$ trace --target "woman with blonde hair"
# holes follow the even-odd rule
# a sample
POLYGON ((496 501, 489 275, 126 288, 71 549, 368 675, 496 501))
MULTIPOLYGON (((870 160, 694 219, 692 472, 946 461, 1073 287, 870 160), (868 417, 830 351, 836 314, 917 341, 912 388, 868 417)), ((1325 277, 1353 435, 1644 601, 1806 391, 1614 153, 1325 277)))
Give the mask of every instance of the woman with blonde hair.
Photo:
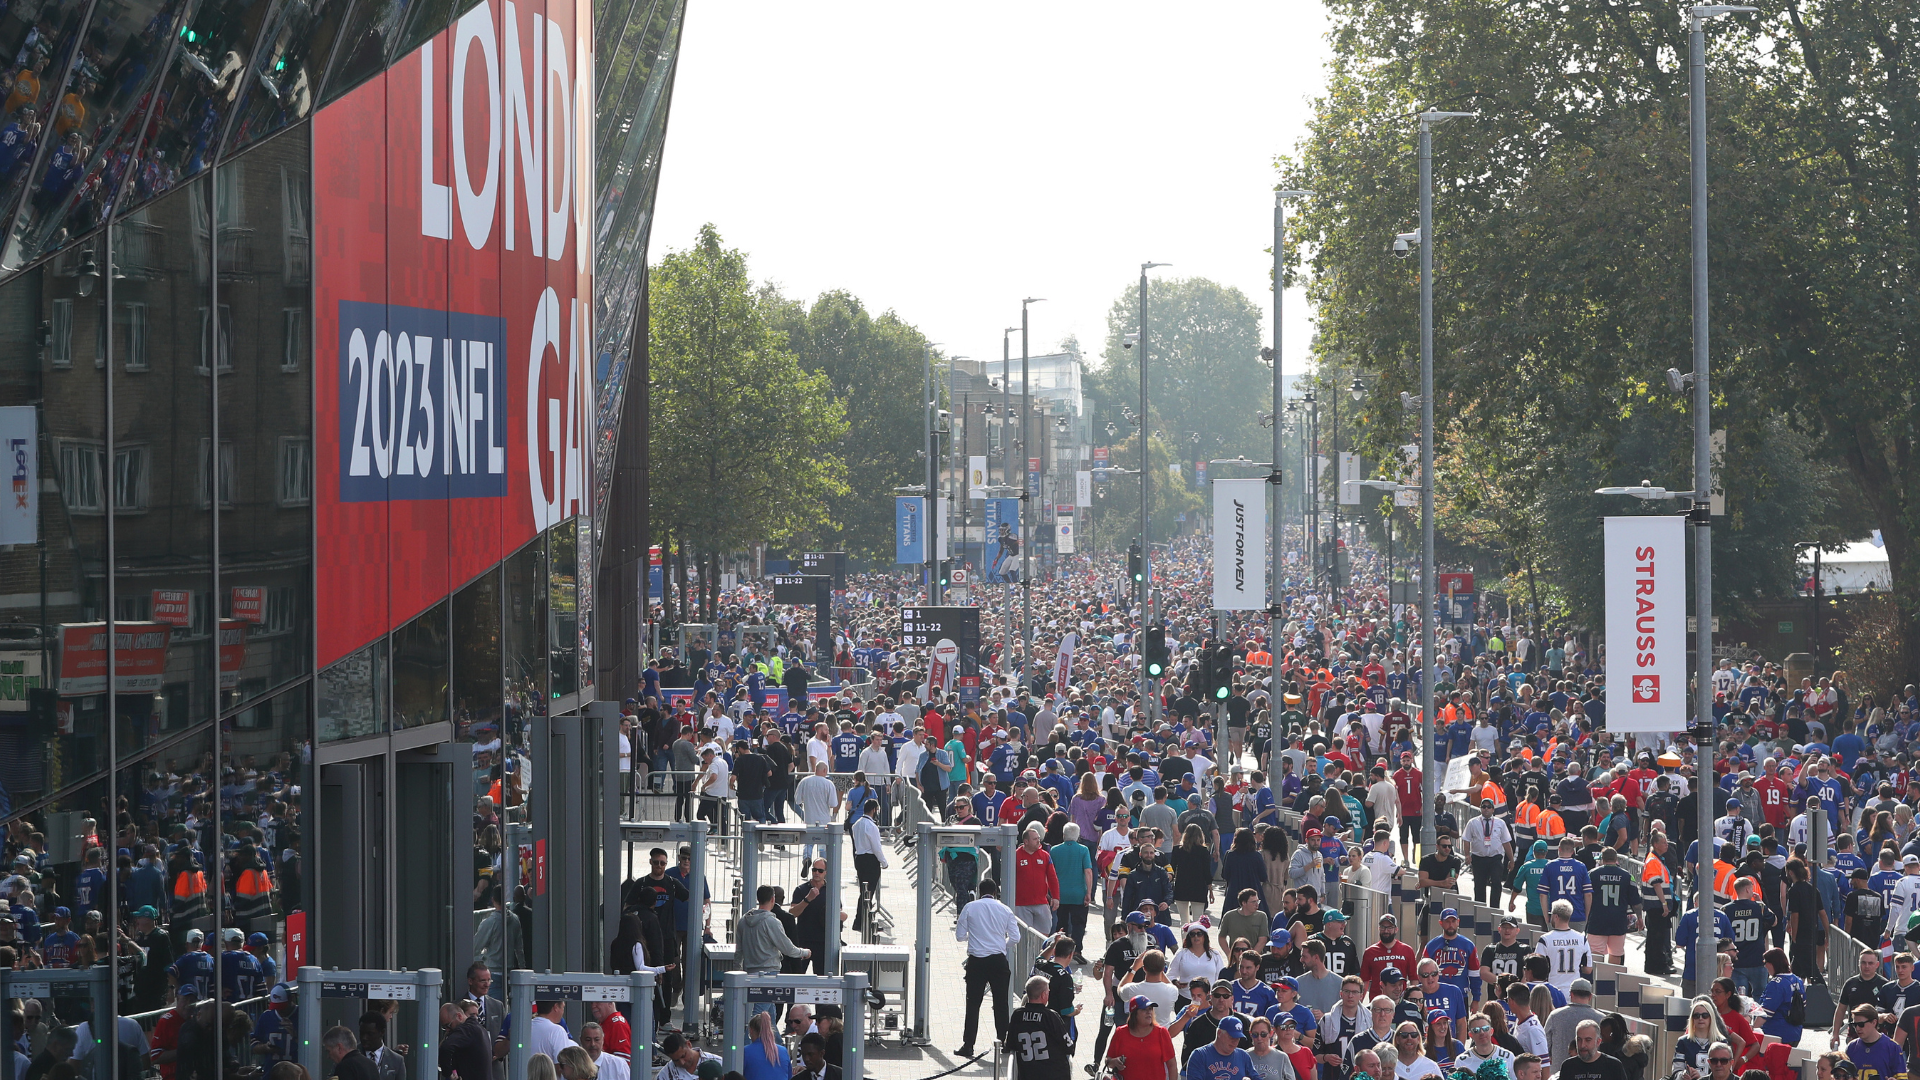
POLYGON ((561 1076, 566 1080, 596 1080, 598 1073, 598 1067, 584 1049, 577 1045, 569 1045, 560 1051, 556 1065, 561 1076))
POLYGON ((553 1059, 543 1053, 537 1053, 529 1057, 526 1074, 527 1080, 558 1080, 553 1059))

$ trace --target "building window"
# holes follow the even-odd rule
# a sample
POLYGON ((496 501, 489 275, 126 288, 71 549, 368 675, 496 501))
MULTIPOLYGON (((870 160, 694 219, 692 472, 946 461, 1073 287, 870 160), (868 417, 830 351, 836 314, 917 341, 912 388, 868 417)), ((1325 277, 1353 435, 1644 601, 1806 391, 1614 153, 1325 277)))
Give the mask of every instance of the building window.
MULTIPOLYGON (((218 489, 220 505, 226 507, 233 506, 236 462, 235 445, 232 441, 222 441, 219 445, 218 489)), ((210 469, 211 457, 209 452, 210 440, 202 438, 200 445, 198 496, 199 505, 204 508, 210 505, 209 492, 215 489, 210 469)))
POLYGON ((57 368, 71 368, 72 358, 73 301, 69 299, 56 299, 51 302, 49 326, 49 363, 57 368))
POLYGON ((120 592, 115 595, 115 616, 117 620, 125 622, 143 622, 151 619, 151 594, 147 592, 120 592))
POLYGON ((284 308, 283 313, 283 328, 284 340, 281 369, 285 373, 298 373, 309 356, 310 342, 307 326, 307 313, 305 308, 284 308))
POLYGON ((200 360, 197 372, 203 375, 209 374, 209 348, 213 348, 217 358, 218 370, 223 373, 232 372, 232 360, 233 315, 231 306, 223 304, 219 306, 219 329, 218 340, 215 344, 209 328, 209 308, 200 307, 200 360))
POLYGON ((143 302, 129 302, 122 305, 121 320, 124 327, 122 338, 125 370, 129 372, 148 371, 148 337, 147 304, 143 302))
POLYGON ((204 590, 196 590, 191 593, 190 620, 184 636, 196 638, 204 638, 211 634, 213 623, 213 607, 210 593, 204 590))
POLYGON ((284 284, 291 287, 309 284, 311 270, 311 244, 308 208, 309 187, 304 172, 290 172, 282 165, 280 173, 283 240, 282 248, 284 284))
POLYGON ((262 633, 276 634, 291 632, 294 627, 297 597, 296 589, 292 586, 275 586, 267 591, 262 633))
POLYGON ((280 440, 279 504, 287 507, 307 505, 312 499, 312 461, 311 440, 299 437, 285 437, 280 440))
POLYGON ((150 457, 149 448, 142 444, 116 448, 114 478, 114 508, 117 513, 144 512, 149 508, 149 489, 150 457))
POLYGON ((61 484, 68 508, 73 513, 101 513, 104 509, 102 497, 102 459, 105 450, 100 444, 75 442, 61 442, 60 447, 61 484))

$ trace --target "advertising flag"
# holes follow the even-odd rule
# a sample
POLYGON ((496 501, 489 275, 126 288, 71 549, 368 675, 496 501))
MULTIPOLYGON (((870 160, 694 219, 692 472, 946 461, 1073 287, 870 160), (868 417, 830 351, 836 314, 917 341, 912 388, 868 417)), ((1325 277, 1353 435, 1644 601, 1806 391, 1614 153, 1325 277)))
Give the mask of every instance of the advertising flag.
POLYGON ((915 496, 897 496, 896 501, 896 563, 903 565, 917 565, 926 563, 926 499, 915 496))
POLYGON ((983 455, 968 456, 968 479, 967 484, 970 499, 984 499, 988 496, 985 490, 987 484, 987 457, 983 455))
POLYGON ((1674 732, 1687 727, 1687 680, 1685 518, 1676 515, 1608 517, 1604 519, 1605 617, 1608 666, 1610 688, 1606 724, 1608 732, 1674 732))
POLYGON ((1258 610, 1266 607, 1266 574, 1264 542, 1266 532, 1265 479, 1234 479, 1213 481, 1214 515, 1213 607, 1217 610, 1258 610))
POLYGON ((1063 635, 1058 647, 1053 682, 1055 693, 1064 690, 1070 683, 1073 658, 1077 647, 1077 633, 1070 631, 1063 635))
POLYGON ((985 534, 984 538, 985 582, 998 583, 1015 580, 1020 565, 1019 550, 1021 533, 1020 522, 1020 500, 1016 498, 985 499, 985 534))
POLYGON ((1074 506, 1079 507, 1092 507, 1092 473, 1088 470, 1078 470, 1075 475, 1075 493, 1074 506))
POLYGON ((1362 479, 1360 455, 1352 452, 1341 452, 1338 456, 1339 460, 1338 467, 1338 502, 1344 505, 1356 505, 1360 503, 1360 489, 1356 483, 1362 479))
POLYGON ((0 448, 4 449, 4 460, 11 477, 11 491, 0 508, 0 544, 32 544, 38 541, 38 512, 39 478, 36 410, 34 406, 0 406, 0 448))

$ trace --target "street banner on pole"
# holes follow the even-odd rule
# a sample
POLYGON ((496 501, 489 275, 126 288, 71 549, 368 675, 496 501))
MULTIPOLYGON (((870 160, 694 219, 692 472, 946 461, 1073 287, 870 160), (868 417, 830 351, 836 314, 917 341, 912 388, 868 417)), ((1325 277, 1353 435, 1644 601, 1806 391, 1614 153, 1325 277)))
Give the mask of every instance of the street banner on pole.
POLYGON ((1090 470, 1078 470, 1075 475, 1075 496, 1074 503, 1075 507, 1090 508, 1093 502, 1092 495, 1092 475, 1090 470))
POLYGON ((968 498, 973 499, 983 499, 987 497, 985 489, 987 485, 987 457, 983 455, 968 456, 968 498))
POLYGON ((1344 505, 1359 505, 1361 489, 1357 485, 1362 478, 1360 454, 1352 452, 1340 452, 1339 457, 1338 472, 1338 502, 1344 505))
MULTIPOLYGON (((1687 727, 1687 677, 1685 519, 1678 515, 1605 517, 1604 521, 1604 569, 1607 664, 1610 672, 1623 672, 1609 697, 1606 724, 1608 732, 1675 732, 1687 727)), ((1703 670, 1712 664, 1711 658, 1701 659, 1703 670)))
POLYGON ((915 496, 896 496, 896 563, 903 565, 917 565, 926 563, 926 499, 915 496))
POLYGON ((1264 548, 1266 529, 1265 479, 1233 479, 1213 481, 1214 521, 1213 608, 1217 610, 1260 610, 1266 607, 1266 562, 1264 548))
POLYGON ((1061 517, 1056 520, 1055 531, 1055 549, 1057 554, 1076 554, 1075 542, 1074 521, 1071 517, 1061 517))
POLYGON ((40 480, 38 462, 37 417, 35 406, 0 407, 0 443, 12 482, 10 495, 0 506, 0 544, 35 544, 39 538, 38 521, 40 480))
POLYGON ((985 582, 999 583, 1013 580, 1019 564, 1020 527, 1020 500, 1016 498, 991 498, 985 500, 985 533, 984 538, 985 582))
POLYGON ((1069 685, 1074 654, 1077 648, 1077 633, 1070 631, 1063 635, 1058 647, 1053 683, 1055 693, 1060 693, 1069 685))

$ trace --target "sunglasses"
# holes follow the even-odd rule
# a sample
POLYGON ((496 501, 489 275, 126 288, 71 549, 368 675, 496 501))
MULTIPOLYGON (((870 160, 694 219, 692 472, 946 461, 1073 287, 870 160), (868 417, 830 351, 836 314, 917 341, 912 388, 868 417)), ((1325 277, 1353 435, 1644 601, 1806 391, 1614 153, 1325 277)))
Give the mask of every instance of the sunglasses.
POLYGON ((1214 992, 1209 996, 1215 999, 1231 999, 1232 995, 1231 992, 1222 991, 1220 992, 1214 992))
POLYGON ((1711 1057, 1708 1061, 1712 1064, 1731 1064, 1732 1060, 1730 1057, 1711 1057))

